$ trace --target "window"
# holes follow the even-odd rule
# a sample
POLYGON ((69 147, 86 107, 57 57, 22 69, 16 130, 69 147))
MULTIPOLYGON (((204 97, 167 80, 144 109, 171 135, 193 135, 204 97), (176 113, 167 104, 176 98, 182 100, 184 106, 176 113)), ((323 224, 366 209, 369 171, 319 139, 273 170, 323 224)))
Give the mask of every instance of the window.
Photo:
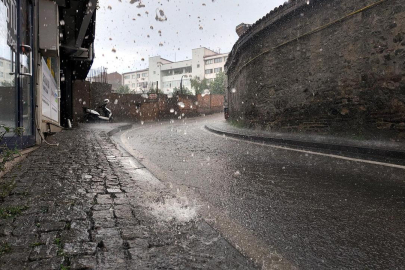
POLYGON ((174 75, 184 74, 183 73, 183 68, 179 68, 174 70, 174 75))
POLYGON ((156 74, 156 71, 153 71, 153 74, 156 74))
POLYGON ((135 87, 135 83, 132 83, 132 87, 134 88, 135 87))
POLYGON ((213 69, 206 69, 205 72, 205 74, 212 74, 213 73, 213 69))
POLYGON ((217 73, 222 72, 222 67, 218 68, 216 68, 214 69, 214 73, 217 73))
POLYGON ((192 73, 192 67, 186 67, 185 69, 185 73, 192 73))
POLYGON ((140 74, 137 74, 137 78, 140 78, 140 74))
POLYGON ((142 77, 147 77, 147 73, 142 73, 142 77))
POLYGON ((197 64, 197 68, 200 68, 200 64, 197 64))
POLYGON ((205 63, 206 65, 213 64, 213 59, 209 59, 211 60, 206 60, 205 63))
POLYGON ((3 65, 3 62, 1 60, 0 62, 0 67, 4 66, 3 65))
POLYGON ((222 62, 222 58, 215 58, 214 61, 214 63, 218 63, 222 62))
POLYGON ((0 72, 0 78, 3 78, 4 77, 4 73, 2 72, 0 72))
POLYGON ((141 87, 141 83, 138 83, 138 87, 141 87))
POLYGON ((124 75, 124 79, 130 79, 130 75, 124 75))
POLYGON ((132 75, 132 79, 135 79, 135 75, 132 75))

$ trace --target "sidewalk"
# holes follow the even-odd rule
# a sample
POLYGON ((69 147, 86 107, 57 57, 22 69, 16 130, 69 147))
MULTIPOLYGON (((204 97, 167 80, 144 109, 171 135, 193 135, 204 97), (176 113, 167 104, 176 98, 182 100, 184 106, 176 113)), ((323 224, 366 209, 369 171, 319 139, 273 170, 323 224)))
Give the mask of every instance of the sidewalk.
POLYGON ((112 128, 87 125, 77 129, 63 131, 50 138, 50 142, 59 143, 59 146, 42 145, 39 149, 31 153, 0 180, 0 188, 3 199, 0 203, 0 269, 179 269, 254 269, 252 263, 244 257, 207 224, 196 215, 196 206, 182 198, 172 194, 165 184, 158 180, 138 162, 124 152, 120 151, 107 135, 112 128))
POLYGON ((206 125, 205 128, 215 133, 232 137, 260 142, 264 142, 286 146, 290 146, 320 150, 326 150, 343 154, 366 156, 371 159, 384 159, 388 158, 393 160, 397 163, 405 164, 405 144, 401 143, 380 141, 363 141, 325 135, 309 134, 271 132, 253 129, 235 127, 225 120, 222 120, 217 122, 206 125))

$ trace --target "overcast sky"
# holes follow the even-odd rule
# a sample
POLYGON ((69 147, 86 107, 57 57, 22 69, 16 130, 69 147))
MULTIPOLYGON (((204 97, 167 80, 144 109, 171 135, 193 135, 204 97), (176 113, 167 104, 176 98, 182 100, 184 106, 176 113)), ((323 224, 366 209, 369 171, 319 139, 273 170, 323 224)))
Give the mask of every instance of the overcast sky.
POLYGON ((96 27, 96 37, 95 48, 96 58, 93 65, 94 69, 103 66, 108 68, 108 72, 126 72, 148 67, 148 56, 160 55, 166 59, 179 61, 191 58, 191 49, 201 47, 206 47, 222 53, 229 52, 238 37, 234 28, 240 23, 253 23, 277 6, 281 4, 286 0, 250 0, 246 1, 238 0, 167 0, 159 1, 155 0, 141 1, 143 7, 139 7, 139 0, 99 0, 100 8, 97 12, 96 27), (156 21, 156 13, 161 20, 167 17, 167 21, 156 21), (164 16, 162 18, 160 10, 164 11, 164 16))

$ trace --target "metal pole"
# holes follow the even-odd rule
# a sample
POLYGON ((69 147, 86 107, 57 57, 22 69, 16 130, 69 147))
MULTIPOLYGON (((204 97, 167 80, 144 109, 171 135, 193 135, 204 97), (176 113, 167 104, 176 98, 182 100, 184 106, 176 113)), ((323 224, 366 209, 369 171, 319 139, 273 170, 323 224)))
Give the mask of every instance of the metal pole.
POLYGON ((182 75, 181 79, 180 88, 181 94, 183 94, 182 80, 185 75, 182 75))

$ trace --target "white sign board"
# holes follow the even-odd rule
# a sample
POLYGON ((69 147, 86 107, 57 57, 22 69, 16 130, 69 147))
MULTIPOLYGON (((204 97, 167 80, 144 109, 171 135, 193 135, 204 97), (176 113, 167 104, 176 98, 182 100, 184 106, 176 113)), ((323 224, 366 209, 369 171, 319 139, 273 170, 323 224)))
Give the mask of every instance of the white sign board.
POLYGON ((43 78, 42 83, 42 115, 43 115, 59 123, 59 102, 57 86, 55 79, 52 76, 50 71, 43 58, 42 59, 42 74, 43 78))

